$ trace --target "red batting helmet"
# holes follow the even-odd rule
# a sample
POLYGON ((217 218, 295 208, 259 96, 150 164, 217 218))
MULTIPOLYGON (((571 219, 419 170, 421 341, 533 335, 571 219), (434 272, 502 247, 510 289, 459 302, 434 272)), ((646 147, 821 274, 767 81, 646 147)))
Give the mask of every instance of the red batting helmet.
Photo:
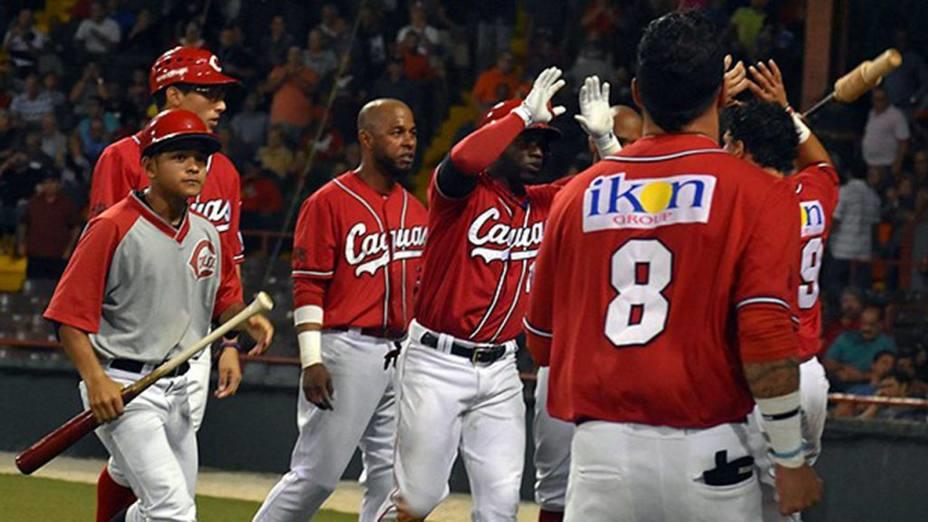
MULTIPOLYGON (((479 124, 478 128, 486 125, 505 117, 523 102, 519 99, 511 99, 500 102, 495 105, 484 115, 479 124)), ((529 125, 523 132, 528 131, 540 131, 550 140, 561 138, 561 131, 554 127, 542 122, 537 122, 529 125)))
POLYGON ((170 109, 157 114, 138 135, 142 156, 150 156, 166 150, 179 150, 189 148, 202 150, 208 154, 216 153, 221 147, 219 141, 211 134, 207 126, 197 114, 183 109, 170 109))
POLYGON ((180 47, 178 46, 162 54, 155 62, 150 70, 149 83, 150 91, 152 95, 173 84, 182 83, 201 85, 218 85, 239 83, 237 80, 222 73, 222 69, 216 56, 206 49, 180 47))

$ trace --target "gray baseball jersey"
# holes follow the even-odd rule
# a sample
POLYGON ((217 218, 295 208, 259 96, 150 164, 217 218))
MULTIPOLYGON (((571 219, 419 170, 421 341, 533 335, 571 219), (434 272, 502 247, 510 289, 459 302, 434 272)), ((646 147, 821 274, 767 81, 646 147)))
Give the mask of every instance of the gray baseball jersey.
POLYGON ((212 318, 218 316, 233 303, 242 301, 242 290, 230 255, 220 248, 219 233, 209 221, 195 213, 187 212, 179 226, 174 228, 148 207, 139 193, 133 193, 92 220, 81 237, 44 315, 47 319, 88 332, 93 348, 104 358, 124 358, 156 364, 207 335, 212 318))

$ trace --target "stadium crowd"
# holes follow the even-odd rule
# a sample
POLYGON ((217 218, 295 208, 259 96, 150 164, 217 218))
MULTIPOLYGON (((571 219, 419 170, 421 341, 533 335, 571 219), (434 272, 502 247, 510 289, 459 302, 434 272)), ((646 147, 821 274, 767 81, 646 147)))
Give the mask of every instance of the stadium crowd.
MULTIPOLYGON (((242 230, 284 231, 288 205, 359 162, 355 116, 363 102, 381 96, 402 99, 414 110, 419 129, 419 162, 425 170, 424 151, 443 126, 452 107, 465 107, 476 118, 499 101, 525 94, 537 72, 553 64, 567 71, 568 86, 558 99, 572 111, 582 79, 594 73, 612 82, 612 103, 632 105, 629 83, 635 73, 634 50, 644 24, 658 14, 680 6, 706 10, 739 58, 748 63, 771 57, 781 66, 791 98, 801 93, 805 14, 800 0, 570 0, 562 2, 504 0, 488 2, 475 9, 465 0, 298 2, 108 0, 12 0, 0 7, 0 229, 7 260, 27 256, 30 281, 58 278, 86 220, 88 188, 94 164, 105 146, 138 130, 156 112, 148 89, 148 70, 155 57, 173 46, 204 47, 216 53, 226 73, 243 82, 226 93, 227 109, 216 133, 242 176, 242 230)), ((862 59, 892 44, 903 54, 904 62, 872 95, 855 105, 831 105, 811 122, 830 150, 843 180, 835 227, 826 254, 822 285, 827 309, 822 358, 829 371, 833 389, 868 394, 924 397, 928 387, 928 333, 925 321, 925 293, 928 288, 928 70, 923 53, 928 42, 913 40, 903 18, 897 17, 893 34, 868 36, 862 59)), ((545 176, 555 178, 581 170, 590 160, 583 133, 571 119, 558 122, 566 138, 556 145, 545 176)), ((911 418, 913 412, 874 408, 839 408, 836 415, 911 418)), ((457 130, 457 138, 474 127, 471 120, 457 130)))

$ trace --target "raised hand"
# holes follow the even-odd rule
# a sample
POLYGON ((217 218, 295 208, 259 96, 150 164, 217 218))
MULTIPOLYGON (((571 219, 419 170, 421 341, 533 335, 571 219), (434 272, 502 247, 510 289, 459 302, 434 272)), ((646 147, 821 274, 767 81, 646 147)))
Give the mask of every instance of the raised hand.
POLYGON ((595 140, 607 136, 613 132, 613 115, 609 100, 610 86, 608 82, 600 83, 600 79, 596 75, 586 78, 579 92, 579 102, 580 114, 574 116, 585 132, 595 140))
POLYGON ((550 102, 557 91, 567 83, 561 78, 562 72, 558 67, 550 67, 541 72, 535 80, 531 90, 523 101, 520 107, 523 116, 528 118, 527 124, 536 123, 546 123, 565 112, 566 108, 562 106, 549 107, 550 102))

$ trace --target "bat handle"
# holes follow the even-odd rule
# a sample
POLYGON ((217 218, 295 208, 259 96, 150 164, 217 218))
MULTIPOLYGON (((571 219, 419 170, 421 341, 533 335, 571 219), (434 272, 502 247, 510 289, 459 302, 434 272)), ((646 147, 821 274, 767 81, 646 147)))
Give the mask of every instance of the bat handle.
POLYGON ((31 474, 98 426, 97 422, 91 410, 85 410, 70 420, 59 429, 40 440, 16 456, 15 462, 18 469, 24 474, 31 474), (36 451, 40 447, 43 451, 36 451))
POLYGON ((819 110, 835 98, 835 93, 833 92, 822 99, 806 111, 802 113, 803 118, 807 118, 819 110))

